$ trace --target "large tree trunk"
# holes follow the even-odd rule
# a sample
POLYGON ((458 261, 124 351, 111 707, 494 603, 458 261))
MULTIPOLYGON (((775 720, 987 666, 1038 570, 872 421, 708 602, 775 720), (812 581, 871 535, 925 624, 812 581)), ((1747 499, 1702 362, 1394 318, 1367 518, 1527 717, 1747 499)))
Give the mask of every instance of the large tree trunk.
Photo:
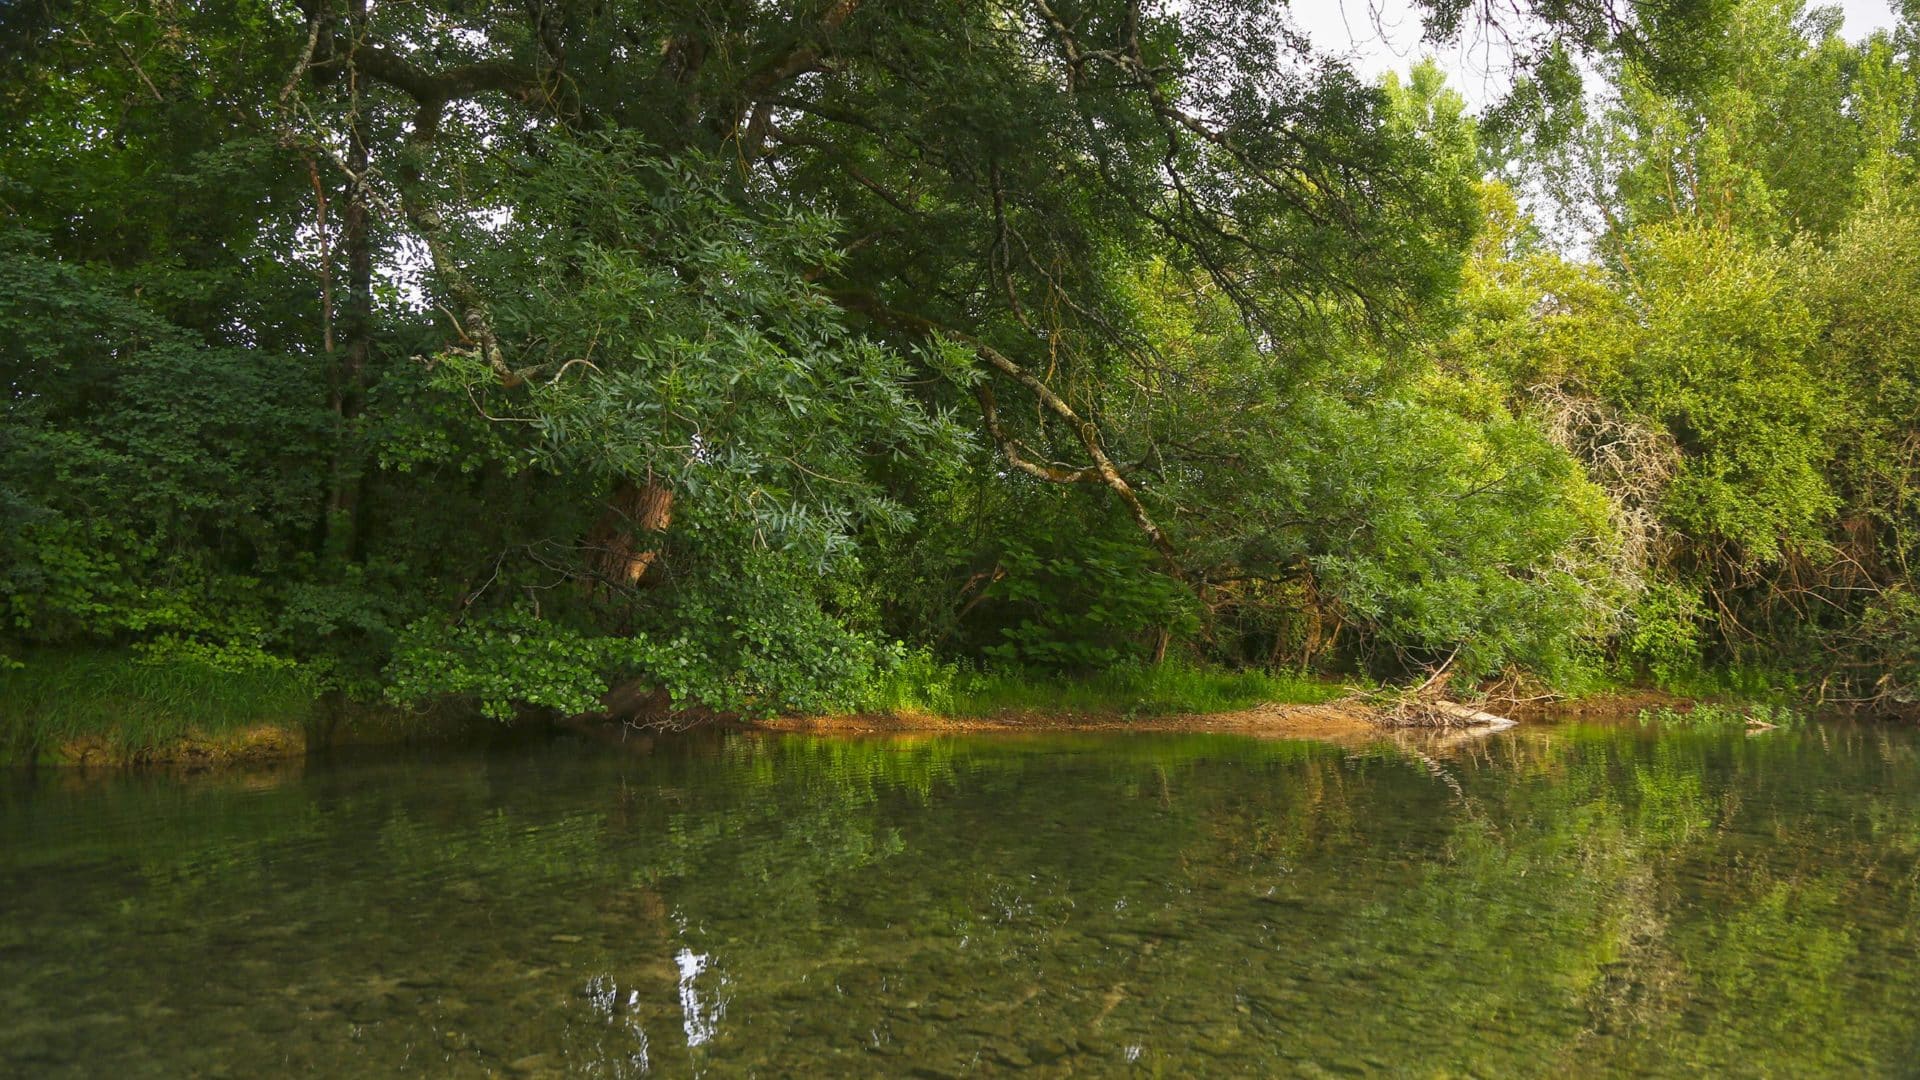
POLYGON ((364 97, 364 75, 358 63, 357 49, 364 37, 368 11, 368 0, 352 0, 348 15, 350 48, 348 71, 349 118, 346 163, 349 175, 343 219, 343 240, 347 258, 348 294, 341 327, 344 347, 334 360, 330 374, 330 405, 338 420, 338 434, 328 495, 327 552, 344 561, 355 557, 358 544, 358 513, 364 468, 358 456, 357 420, 363 409, 373 333, 373 255, 367 185, 370 156, 364 97))
POLYGON ((587 544, 596 579, 601 583, 630 588, 643 584, 660 557, 659 544, 671 521, 673 491, 650 476, 644 481, 622 480, 607 508, 588 534, 587 544))

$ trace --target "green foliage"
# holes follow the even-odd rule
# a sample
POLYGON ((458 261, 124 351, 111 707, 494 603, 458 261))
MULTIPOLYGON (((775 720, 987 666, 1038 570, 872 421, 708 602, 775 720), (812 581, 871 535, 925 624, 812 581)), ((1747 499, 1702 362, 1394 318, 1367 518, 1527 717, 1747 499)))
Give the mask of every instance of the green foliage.
MULTIPOLYGON (((1513 406, 1537 417, 1604 490, 1624 545, 1615 576, 1627 599, 1612 648, 1615 661, 1664 685, 1696 682, 1717 665, 1797 668, 1832 699, 1890 703, 1909 693, 1900 618, 1874 622, 1892 636, 1864 629, 1896 605, 1912 546, 1916 481, 1907 452, 1915 418, 1901 298, 1920 288, 1899 240, 1908 217, 1898 204, 1877 199, 1826 246, 1808 238, 1780 245, 1692 219, 1646 226, 1615 238, 1621 262, 1615 273, 1571 266, 1553 256, 1500 242, 1484 245, 1468 277, 1466 322, 1442 355, 1447 365, 1484 373, 1502 383, 1513 406)), ((1497 232, 1517 235, 1494 203, 1497 232)))
POLYGON ((599 695, 609 690, 606 671, 630 665, 645 643, 629 638, 589 637, 533 616, 530 612, 514 610, 489 618, 448 626, 424 619, 407 626, 394 649, 388 694, 397 704, 444 695, 473 699, 484 716, 500 720, 512 719, 516 705, 543 707, 570 714, 590 712, 597 708, 599 695))
POLYGON ((1899 706, 1909 707, 1920 703, 1920 597, 1915 594, 1916 586, 1910 581, 1891 586, 1875 594, 1864 607, 1850 637, 1851 653, 1868 673, 1874 673, 1874 690, 1899 706))
POLYGON ((1683 220, 1759 239, 1786 239, 1801 231, 1824 237, 1836 231, 1871 193, 1905 138, 1904 121, 1916 97, 1912 69, 1883 35, 1852 46, 1841 37, 1841 21, 1832 7, 1808 7, 1804 0, 1739 0, 1722 6, 1722 25, 1692 57, 1693 76, 1680 84, 1624 53, 1610 65, 1611 94, 1582 131, 1545 156, 1544 176, 1570 214, 1621 242, 1646 225, 1683 220))
POLYGON ((0 333, 8 382, 21 390, 8 397, 0 437, 0 603, 0 615, 15 633, 50 642, 109 639, 126 631, 233 634, 264 617, 246 598, 261 571, 273 570, 287 540, 313 528, 319 484, 307 465, 323 443, 328 418, 312 403, 313 373, 296 359, 261 351, 208 345, 160 317, 117 275, 71 268, 50 255, 45 239, 15 230, 0 235, 0 333))
POLYGON ((976 681, 977 675, 953 662, 941 659, 928 649, 908 649, 903 642, 896 642, 882 655, 883 666, 855 703, 853 711, 895 715, 927 714, 945 716, 955 715, 961 694, 976 681))
POLYGON ((708 519, 749 523, 772 543, 838 553, 865 519, 903 529, 912 516, 868 475, 870 460, 954 452, 960 432, 905 393, 911 373, 904 355, 849 332, 842 313, 811 279, 840 262, 833 219, 817 212, 740 200, 725 187, 731 164, 690 153, 671 158, 637 138, 611 136, 596 141, 547 140, 512 164, 508 225, 471 238, 465 255, 483 285, 501 298, 493 312, 512 367, 546 361, 556 370, 519 391, 495 390, 496 374, 475 357, 455 351, 440 354, 437 382, 480 398, 487 411, 520 415, 529 423, 524 461, 555 473, 656 478, 708 519))
POLYGON ((1621 647, 1623 658, 1631 665, 1646 672, 1660 685, 1669 685, 1681 677, 1698 671, 1702 664, 1701 630, 1706 614, 1699 593, 1670 582, 1655 581, 1636 597, 1621 647))
POLYGON ((1160 489, 1203 564, 1225 567, 1220 619, 1265 659, 1282 654, 1298 636, 1287 610, 1309 605, 1314 621, 1352 629, 1345 652, 1328 657, 1391 676, 1453 657, 1460 670, 1475 676, 1515 664, 1570 678, 1612 628, 1621 595, 1608 566, 1616 542, 1604 497, 1569 454, 1507 405, 1485 376, 1430 365, 1426 352, 1382 353, 1351 328, 1316 356, 1277 366, 1220 307, 1218 295, 1164 269, 1141 281, 1140 303, 1151 311, 1169 355, 1150 386, 1159 394, 1136 420, 1144 439, 1176 443, 1185 452, 1160 489))
POLYGON ((1029 527, 1028 534, 1010 538, 997 557, 1002 576, 986 588, 989 612, 999 624, 1000 642, 982 648, 982 655, 1012 666, 1042 670, 1087 672, 1138 662, 1169 640, 1183 639, 1199 629, 1191 593, 1153 567, 1152 555, 1132 538, 1114 539, 1081 533, 1071 520, 1052 526, 1029 527))
POLYGON ((1804 714, 1788 706, 1764 702, 1756 702, 1737 707, 1705 702, 1684 710, 1662 707, 1641 712, 1637 718, 1643 726, 1654 725, 1703 732, 1735 732, 1744 730, 1795 729, 1806 723, 1804 714))
POLYGON ((624 612, 622 633, 599 632, 584 611, 540 614, 527 604, 473 611, 457 622, 433 615, 417 620, 401 635, 386 673, 387 697, 399 703, 429 701, 444 694, 475 701, 485 716, 505 720, 527 707, 569 714, 597 712, 607 691, 631 682, 665 694, 671 705, 758 714, 830 711, 852 707, 874 682, 885 657, 869 638, 849 631, 823 604, 820 576, 812 560, 783 552, 709 543, 701 550, 678 552, 678 576, 642 607, 624 612))
POLYGON ((1800 696, 1795 672, 1777 662, 1773 663, 1722 663, 1669 672, 1656 686, 1663 691, 1687 698, 1722 700, 1751 704, 1785 704, 1800 696))
MULTIPOLYGON (((882 660, 880 647, 870 636, 852 631, 830 597, 831 577, 823 577, 817 554, 759 550, 746 541, 724 544, 709 540, 698 557, 682 559, 680 574, 658 600, 635 613, 634 631, 654 642, 640 665, 641 676, 680 703, 700 703, 716 709, 756 712, 824 712, 849 707, 873 679, 882 660)), ((857 566, 834 564, 832 573, 857 573, 857 566)))
POLYGON ((1696 227, 1653 227, 1633 237, 1634 270, 1627 299, 1637 318, 1635 345, 1617 375, 1596 377, 1600 395, 1667 428, 1682 452, 1682 467, 1667 490, 1665 511, 1676 528, 1706 544, 1727 543, 1746 561, 1768 562, 1778 558, 1783 544, 1808 541, 1836 504, 1823 474, 1839 404, 1822 386, 1810 353, 1818 328, 1797 290, 1787 252, 1748 247, 1729 234, 1696 227))
POLYGON ((1340 426, 1322 442, 1342 448, 1321 475, 1343 485, 1331 491, 1330 522, 1350 523, 1345 535, 1323 532, 1324 552, 1313 557, 1328 592, 1378 631, 1382 646, 1402 652, 1413 649, 1437 663, 1451 653, 1459 671, 1476 676, 1515 664, 1555 677, 1569 676, 1582 662, 1584 652, 1611 631, 1615 600, 1607 572, 1611 536, 1602 499, 1569 456, 1534 428, 1488 404, 1479 391, 1440 382, 1422 388, 1412 400, 1361 411, 1334 410, 1327 419, 1340 426))
POLYGON ((1007 713, 1061 713, 1088 716, 1164 716, 1236 711, 1266 704, 1320 704, 1349 692, 1343 685, 1296 674, 1210 668, 1172 661, 1158 664, 1121 663, 1088 675, 1067 675, 991 669, 981 672, 939 660, 930 653, 897 648, 887 658, 884 670, 859 701, 855 711, 891 714, 929 713, 942 716, 987 717, 1007 713))

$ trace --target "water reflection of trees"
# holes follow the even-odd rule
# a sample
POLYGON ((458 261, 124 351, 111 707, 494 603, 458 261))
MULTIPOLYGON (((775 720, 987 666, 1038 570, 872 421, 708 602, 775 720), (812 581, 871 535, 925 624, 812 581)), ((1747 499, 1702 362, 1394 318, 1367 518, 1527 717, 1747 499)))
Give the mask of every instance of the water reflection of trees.
MULTIPOLYGON (((1170 1068, 1372 1067, 1414 1060, 1474 1071, 1853 1071, 1899 1060, 1914 1045, 1920 976, 1909 970, 1920 906, 1920 787, 1910 735, 1825 727, 1753 738, 1626 729, 1523 732, 1441 754, 1200 737, 847 740, 736 738, 618 758, 564 751, 316 773, 281 786, 184 789, 151 783, 9 801, 2 872, 22 917, 70 967, 33 975, 8 1000, 29 1012, 111 1002, 106 985, 192 1007, 211 992, 184 977, 210 949, 237 960, 233 978, 278 987, 247 1008, 354 1025, 365 1054, 497 1065, 529 1057, 610 1076, 703 1068, 872 1069, 887 1056, 954 1067, 1084 1059, 1170 1068)), ((160 1033, 188 1063, 214 1051, 160 1033)))

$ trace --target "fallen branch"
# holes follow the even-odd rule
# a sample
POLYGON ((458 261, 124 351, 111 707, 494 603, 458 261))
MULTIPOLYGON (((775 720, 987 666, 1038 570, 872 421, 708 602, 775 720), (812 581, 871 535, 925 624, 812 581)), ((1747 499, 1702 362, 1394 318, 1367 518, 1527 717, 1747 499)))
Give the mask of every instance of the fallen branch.
POLYGON ((1412 691, 1399 695, 1397 700, 1379 711, 1380 722, 1387 727, 1470 728, 1483 733, 1502 730, 1515 726, 1517 722, 1510 718, 1442 698, 1439 693, 1447 681, 1443 675, 1436 679, 1430 679, 1412 691))
POLYGON ((1492 730, 1502 730, 1517 725, 1514 720, 1450 701, 1440 700, 1428 700, 1421 702, 1422 706, 1469 725, 1479 727, 1486 727, 1492 730))

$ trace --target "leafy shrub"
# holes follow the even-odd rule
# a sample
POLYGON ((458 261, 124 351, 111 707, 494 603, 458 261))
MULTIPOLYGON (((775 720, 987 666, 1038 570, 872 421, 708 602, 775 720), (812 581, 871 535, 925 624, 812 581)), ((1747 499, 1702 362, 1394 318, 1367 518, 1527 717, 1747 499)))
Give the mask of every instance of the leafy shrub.
POLYGON ((1057 532, 1042 532, 1009 540, 1000 553, 1001 578, 989 586, 989 597, 998 603, 1000 643, 983 648, 984 656, 1012 665, 1051 671, 1093 671, 1147 658, 1161 633, 1177 639, 1193 632, 1198 624, 1190 592, 1180 583, 1157 571, 1149 550, 1134 537, 1122 540, 1057 532))
POLYGON ((1688 730, 1708 732, 1735 732, 1748 730, 1795 729, 1806 723, 1804 715, 1787 705, 1759 702, 1736 706, 1706 702, 1684 710, 1665 707, 1641 711, 1637 718, 1643 726, 1677 727, 1688 730))
POLYGON ((1635 599, 1622 639, 1623 659, 1649 673, 1658 683, 1667 684, 1685 673, 1697 670, 1702 663, 1700 629, 1704 611, 1698 590, 1685 588, 1671 582, 1653 582, 1635 599))

